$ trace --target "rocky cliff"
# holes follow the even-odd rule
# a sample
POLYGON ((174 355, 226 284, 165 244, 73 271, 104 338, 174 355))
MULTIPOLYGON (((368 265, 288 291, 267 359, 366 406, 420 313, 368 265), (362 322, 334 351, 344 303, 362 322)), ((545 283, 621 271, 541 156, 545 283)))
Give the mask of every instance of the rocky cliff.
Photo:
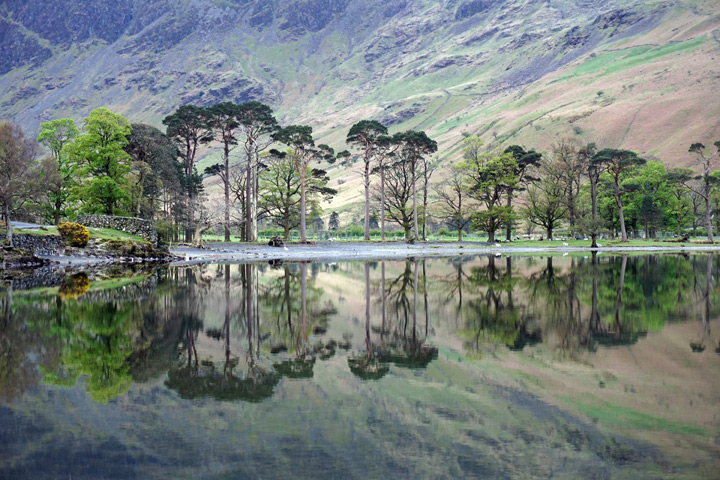
POLYGON ((275 108, 283 122, 309 122, 324 140, 340 148, 348 125, 367 117, 383 120, 397 129, 424 128, 439 141, 444 156, 456 157, 461 133, 480 134, 490 143, 515 142, 544 149, 562 135, 631 148, 687 165, 687 142, 715 139, 720 133, 720 101, 713 92, 719 78, 720 6, 710 1, 572 0, 420 0, 389 2, 377 0, 138 0, 75 0, 47 2, 39 0, 5 0, 0 6, 0 108, 33 134, 40 122, 63 116, 79 119, 102 104, 126 115, 131 121, 155 124, 181 104, 209 105, 221 101, 262 100, 275 108))

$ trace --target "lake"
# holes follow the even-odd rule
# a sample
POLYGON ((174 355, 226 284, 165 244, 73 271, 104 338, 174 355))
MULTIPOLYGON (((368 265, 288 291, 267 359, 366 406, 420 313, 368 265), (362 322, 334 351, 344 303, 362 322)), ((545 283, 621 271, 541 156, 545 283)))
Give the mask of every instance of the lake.
POLYGON ((343 478, 719 478, 720 459, 720 255, 564 255, 549 256, 483 256, 360 262, 191 265, 132 271, 128 269, 49 271, 0 285, 0 478, 343 478))

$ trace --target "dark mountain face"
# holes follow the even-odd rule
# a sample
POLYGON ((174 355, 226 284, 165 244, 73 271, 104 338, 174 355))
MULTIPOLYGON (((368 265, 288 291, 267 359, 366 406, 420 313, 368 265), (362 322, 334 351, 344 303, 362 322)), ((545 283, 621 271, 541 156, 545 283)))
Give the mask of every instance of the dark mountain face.
MULTIPOLYGON (((223 101, 259 100, 271 105, 283 118, 312 123, 328 133, 357 120, 360 115, 386 120, 403 128, 432 128, 467 117, 465 124, 475 122, 471 108, 499 94, 500 103, 516 101, 529 87, 577 61, 588 59, 624 41, 647 34, 680 14, 692 17, 698 25, 719 13, 676 2, 559 0, 412 0, 388 2, 384 0, 156 0, 70 0, 49 2, 42 0, 5 0, 0 6, 0 108, 32 133, 42 121, 65 116, 79 119, 101 104, 122 112, 133 120, 160 125, 160 119, 182 104, 208 105, 223 101)), ((507 133, 524 127, 506 125, 507 133)))

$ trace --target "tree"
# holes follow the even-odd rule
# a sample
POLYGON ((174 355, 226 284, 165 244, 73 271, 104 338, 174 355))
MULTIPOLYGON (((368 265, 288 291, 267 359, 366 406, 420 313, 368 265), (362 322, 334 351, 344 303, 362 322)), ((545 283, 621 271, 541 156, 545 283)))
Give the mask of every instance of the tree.
POLYGON ((398 156, 399 154, 399 161, 408 163, 410 167, 410 178, 412 182, 412 213, 414 233, 413 241, 419 241, 417 213, 417 191, 418 165, 424 160, 425 156, 437 152, 437 143, 426 135, 425 132, 409 130, 395 135, 393 138, 395 143, 399 144, 398 156))
POLYGON ((568 184, 565 180, 565 164, 554 158, 543 161, 539 167, 540 180, 534 185, 529 188, 524 212, 530 222, 545 228, 548 240, 552 240, 554 228, 566 214, 568 210, 567 195, 568 184))
POLYGON ((688 196, 687 197, 688 190, 685 185, 691 180, 692 176, 691 170, 687 168, 673 168, 667 171, 666 179, 674 200, 671 213, 675 216, 677 235, 680 238, 682 229, 692 214, 692 210, 688 196))
POLYGON ((65 145, 73 141, 80 132, 71 119, 63 118, 41 123, 37 141, 50 149, 52 155, 50 159, 44 160, 46 164, 44 169, 47 173, 45 180, 48 198, 47 208, 55 225, 59 224, 61 217, 65 215, 65 206, 70 195, 73 184, 72 177, 72 170, 68 162, 67 156, 61 153, 65 145))
POLYGON ((328 223, 328 227, 330 231, 335 231, 339 230, 339 215, 337 212, 333 211, 330 215, 328 223))
POLYGON ((181 198, 183 191, 183 167, 177 163, 178 154, 176 146, 168 137, 155 127, 142 124, 131 124, 132 130, 124 149, 130 156, 133 161, 133 168, 132 172, 136 186, 133 190, 132 207, 133 214, 139 217, 155 219, 155 213, 159 209, 160 197, 166 189, 176 193, 176 198, 181 198))
POLYGON ((270 107, 257 101, 251 101, 239 105, 237 114, 237 118, 244 134, 244 141, 243 145, 246 157, 245 202, 246 200, 245 215, 246 230, 245 237, 247 241, 253 242, 257 241, 257 215, 259 193, 258 188, 258 172, 259 156, 272 142, 271 138, 266 142, 261 141, 264 135, 270 135, 279 128, 278 124, 270 107))
POLYGON ((687 188, 691 190, 701 197, 705 202, 705 221, 707 229, 708 241, 714 243, 712 231, 712 223, 711 192, 713 184, 718 180, 712 176, 712 171, 720 155, 720 141, 714 142, 715 150, 713 153, 706 152, 706 147, 701 143, 694 143, 689 147, 689 152, 695 154, 697 158, 697 162, 701 165, 702 173, 699 177, 702 183, 699 189, 691 183, 686 183, 687 188))
POLYGON ((582 178, 588 171, 588 155, 579 155, 580 148, 574 140, 566 139, 562 139, 552 147, 552 154, 555 159, 564 165, 565 179, 567 187, 568 219, 571 233, 575 234, 575 226, 578 218, 577 211, 577 200, 582 184, 582 178))
POLYGON ((362 156, 364 164, 363 177, 364 190, 365 194, 364 229, 364 240, 368 241, 370 238, 369 234, 370 228, 370 183, 371 163, 378 151, 378 145, 388 133, 387 128, 379 122, 372 120, 362 120, 351 127, 347 135, 346 143, 358 149, 362 152, 362 156))
POLYGON ((587 174, 590 181, 591 209, 591 219, 589 227, 591 238, 591 248, 597 248, 597 236, 600 223, 598 219, 598 184, 601 176, 604 171, 604 167, 600 164, 594 164, 590 161, 596 153, 596 147, 595 143, 589 143, 578 151, 579 162, 583 165, 587 165, 587 174))
POLYGON ((205 172, 209 174, 215 174, 219 175, 223 183, 224 191, 224 238, 225 242, 230 242, 230 181, 229 158, 230 152, 238 142, 237 136, 238 130, 241 126, 239 118, 240 112, 240 106, 231 102, 224 102, 213 106, 208 109, 209 120, 214 132, 218 135, 223 147, 223 164, 215 164, 206 168, 205 172))
POLYGON ((623 175, 636 166, 646 163, 644 159, 638 157, 636 153, 631 151, 606 148, 600 151, 592 157, 591 164, 597 167, 604 166, 612 181, 614 186, 614 199, 618 210, 621 233, 621 242, 627 242, 628 238, 625 223, 622 199, 622 194, 633 189, 634 185, 621 185, 623 175))
MULTIPOLYGON (((279 152, 271 149, 271 155, 267 161, 267 169, 260 174, 260 189, 262 193, 259 199, 259 210, 261 217, 266 218, 284 229, 284 240, 289 240, 290 231, 300 225, 300 193, 301 189, 300 176, 290 158, 293 152, 279 152)), ((311 171, 306 172, 307 184, 307 202, 313 212, 319 212, 319 196, 321 195, 327 199, 337 192, 327 187, 328 178, 324 170, 307 168, 311 171)))
POLYGON ((495 242, 495 232, 502 226, 512 221, 514 217, 512 207, 502 206, 502 199, 507 188, 514 188, 517 184, 517 163, 511 153, 504 153, 499 155, 494 153, 480 153, 481 140, 475 136, 464 139, 465 146, 463 152, 464 160, 458 165, 466 174, 468 178, 467 186, 469 195, 483 205, 486 210, 475 212, 472 222, 475 228, 486 231, 490 242, 495 242))
MULTIPOLYGON (((511 153, 516 161, 517 167, 515 172, 518 184, 526 183, 530 183, 537 180, 528 174, 528 171, 539 164, 543 156, 533 150, 525 151, 523 147, 516 145, 511 145, 503 153, 511 153)), ((507 201, 506 205, 511 208, 515 188, 509 186, 506 193, 507 197, 507 201)), ((506 241, 511 241, 512 237, 512 223, 506 225, 506 241)))
POLYGON ((300 240, 303 244, 307 242, 306 231, 306 202, 308 165, 313 161, 325 161, 329 163, 334 163, 335 159, 332 148, 324 144, 316 146, 312 137, 312 127, 300 125, 293 125, 277 130, 272 136, 273 140, 291 147, 291 151, 289 158, 298 173, 300 180, 301 197, 300 212, 300 240))
POLYGON ((458 236, 458 242, 462 242, 462 231, 470 224, 471 214, 474 208, 468 201, 465 185, 465 175, 463 170, 456 165, 448 168, 445 180, 433 189, 439 198, 440 204, 436 212, 439 217, 443 218, 450 227, 456 229, 458 236))
POLYGON ((380 188, 379 190, 380 216, 381 241, 385 241, 385 194, 386 178, 385 173, 389 163, 395 156, 400 144, 395 141, 395 137, 385 135, 378 138, 376 144, 376 166, 371 173, 379 173, 380 177, 380 188))
POLYGON ((36 165, 37 143, 27 138, 19 127, 3 121, 0 125, 0 203, 6 223, 6 240, 10 247, 13 247, 13 236, 11 216, 15 209, 30 198, 41 187, 38 183, 39 170, 36 165))
POLYGON ((128 144, 128 137, 131 132, 131 126, 126 118, 103 107, 92 111, 83 123, 82 133, 64 147, 62 154, 67 154, 78 183, 73 189, 73 198, 82 202, 81 211, 85 213, 98 213, 110 215, 127 212, 127 202, 130 198, 127 176, 131 169, 131 156, 122 149, 128 144))
POLYGON ((186 205, 187 220, 186 225, 186 241, 190 241, 193 235, 194 213, 192 206, 196 204, 193 199, 201 190, 201 181, 195 171, 195 162, 198 146, 212 140, 212 130, 207 109, 202 107, 191 105, 185 105, 178 108, 175 113, 165 117, 162 122, 167 128, 167 136, 173 140, 179 147, 184 164, 185 175, 186 205))
POLYGON ((384 192, 384 202, 383 209, 390 220, 397 223, 404 231, 406 241, 412 241, 413 215, 413 210, 410 203, 412 198, 414 179, 410 162, 398 161, 385 168, 385 191, 378 189, 373 190, 373 198, 380 202, 384 192))

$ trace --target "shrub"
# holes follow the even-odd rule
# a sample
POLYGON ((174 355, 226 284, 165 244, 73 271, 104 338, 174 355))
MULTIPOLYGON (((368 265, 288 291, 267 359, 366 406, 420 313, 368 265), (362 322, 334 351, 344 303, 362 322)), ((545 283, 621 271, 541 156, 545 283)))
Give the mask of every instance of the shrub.
POLYGON ((64 222, 58 225, 58 230, 64 242, 69 245, 75 247, 85 247, 89 241, 90 235, 87 229, 81 224, 70 222, 64 222))
POLYGON ((59 294, 62 299, 76 299, 84 295, 88 291, 90 283, 87 274, 83 272, 77 274, 65 277, 59 289, 59 294))

